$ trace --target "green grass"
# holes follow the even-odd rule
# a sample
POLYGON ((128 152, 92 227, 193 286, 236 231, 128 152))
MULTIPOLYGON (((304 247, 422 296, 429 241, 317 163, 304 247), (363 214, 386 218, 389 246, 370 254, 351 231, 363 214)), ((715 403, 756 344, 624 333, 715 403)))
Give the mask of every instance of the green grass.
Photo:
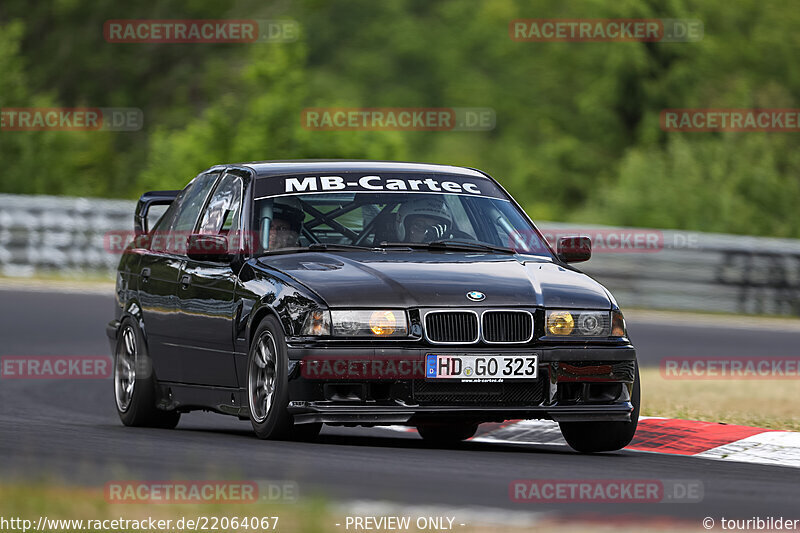
MULTIPOLYGON (((63 484, 38 481, 14 483, 0 481, 0 516, 7 520, 15 517, 30 520, 35 528, 39 518, 83 520, 143 520, 151 517, 156 520, 173 520, 172 528, 156 533, 191 533, 188 529, 180 531, 175 528, 175 521, 181 518, 192 519, 199 517, 252 517, 279 516, 276 529, 221 529, 207 533, 229 533, 233 531, 248 533, 264 533, 275 531, 282 533, 306 533, 355 532, 364 530, 345 527, 346 510, 334 506, 318 497, 291 504, 219 504, 183 505, 111 504, 105 500, 102 488, 73 487, 63 484)), ((453 531, 460 533, 542 533, 557 530, 563 533, 605 532, 612 533, 638 533, 644 530, 660 533, 702 531, 702 528, 687 528, 685 524, 662 520, 637 523, 628 519, 615 523, 613 519, 601 522, 591 519, 573 522, 568 519, 544 519, 534 524, 523 525, 466 523, 465 527, 455 526, 453 531)), ((397 512, 388 510, 385 516, 410 516, 412 526, 418 516, 397 508, 397 512)), ((536 512, 536 504, 520 504, 519 511, 536 512)), ((93 530, 60 529, 52 533, 85 532, 93 530)), ((425 512, 425 516, 435 516, 442 514, 432 508, 425 512)), ((420 531, 413 527, 408 532, 420 531)), ((131 530, 136 533, 149 530, 131 530)))
MULTIPOLYGON (((325 532, 335 529, 327 503, 318 498, 312 498, 300 503, 238 503, 178 504, 112 503, 107 502, 102 488, 71 487, 60 483, 33 482, 5 483, 0 484, 0 516, 7 518, 18 517, 31 520, 35 523, 41 515, 49 519, 98 520, 123 518, 128 519, 143 519, 147 518, 176 520, 182 517, 192 519, 200 516, 215 517, 279 517, 277 530, 307 533, 325 532)), ((229 531, 253 532, 249 528, 219 530, 229 531)), ((174 527, 165 533, 175 531, 174 527)))
POLYGON ((800 396, 800 380, 785 379, 765 380, 688 380, 663 379, 658 368, 641 368, 642 390, 642 415, 728 423, 780 430, 800 431, 800 413, 797 409, 794 399, 800 396))

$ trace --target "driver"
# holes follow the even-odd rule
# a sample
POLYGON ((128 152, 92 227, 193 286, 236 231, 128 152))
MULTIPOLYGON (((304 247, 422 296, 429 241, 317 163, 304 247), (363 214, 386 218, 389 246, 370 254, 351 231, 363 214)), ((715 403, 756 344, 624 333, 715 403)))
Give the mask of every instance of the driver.
POLYGON ((273 214, 272 221, 269 228, 269 234, 268 249, 272 250, 290 247, 295 247, 299 245, 299 236, 302 230, 303 222, 305 215, 298 200, 294 198, 280 198, 275 200, 273 207, 273 214))
POLYGON ((449 208, 441 198, 433 197, 416 199, 403 204, 398 211, 398 236, 400 241, 414 243, 423 243, 445 238, 449 235, 453 224, 449 208))

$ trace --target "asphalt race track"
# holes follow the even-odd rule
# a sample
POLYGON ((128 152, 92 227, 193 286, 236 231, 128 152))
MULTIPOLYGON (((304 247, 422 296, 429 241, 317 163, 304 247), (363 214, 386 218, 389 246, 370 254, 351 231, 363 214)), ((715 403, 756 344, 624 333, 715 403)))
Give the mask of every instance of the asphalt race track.
MULTIPOLYGON (((684 519, 698 523, 704 517, 745 518, 775 516, 797 519, 800 496, 800 472, 792 468, 729 463, 698 458, 631 452, 583 456, 557 446, 506 445, 471 442, 443 449, 427 445, 416 434, 379 429, 325 428, 318 443, 264 442, 253 437, 249 423, 216 414, 185 414, 176 430, 136 429, 122 427, 114 410, 111 380, 1 380, 0 385, 0 475, 4 479, 53 479, 94 486, 121 479, 260 479, 297 481, 301 495, 320 494, 339 500, 377 500, 465 508, 480 506, 531 512, 549 511, 559 515, 643 515, 684 519), (508 485, 515 479, 595 479, 599 478, 701 480, 705 493, 701 503, 641 504, 620 505, 563 503, 546 506, 511 502, 508 485)), ((21 291, 6 288, 0 291, 0 355, 108 355, 104 328, 112 314, 112 296, 21 291)), ((790 355, 796 352, 798 332, 777 332, 766 329, 683 324, 660 325, 657 320, 637 321, 629 318, 629 329, 643 365, 656 365, 663 356, 691 356, 790 355)))

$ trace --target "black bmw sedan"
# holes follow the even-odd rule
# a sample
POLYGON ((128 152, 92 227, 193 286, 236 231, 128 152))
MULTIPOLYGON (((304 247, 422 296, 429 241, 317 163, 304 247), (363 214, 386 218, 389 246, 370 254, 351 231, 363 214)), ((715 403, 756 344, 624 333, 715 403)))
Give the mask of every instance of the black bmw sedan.
POLYGON ((578 452, 620 450, 630 442, 637 426, 640 393, 635 351, 627 336, 624 319, 612 295, 600 284, 569 264, 589 259, 592 247, 587 236, 561 238, 553 249, 513 198, 493 178, 478 170, 443 165, 363 161, 277 161, 214 166, 198 175, 181 191, 153 191, 142 195, 134 216, 135 236, 122 254, 117 276, 115 317, 106 328, 115 357, 114 390, 116 408, 125 426, 175 427, 184 411, 208 410, 250 420, 258 437, 308 439, 317 436, 322 425, 406 425, 416 427, 424 439, 455 442, 472 436, 481 422, 542 418, 557 421, 567 442, 578 452), (151 229, 147 221, 151 206, 168 205, 151 229))

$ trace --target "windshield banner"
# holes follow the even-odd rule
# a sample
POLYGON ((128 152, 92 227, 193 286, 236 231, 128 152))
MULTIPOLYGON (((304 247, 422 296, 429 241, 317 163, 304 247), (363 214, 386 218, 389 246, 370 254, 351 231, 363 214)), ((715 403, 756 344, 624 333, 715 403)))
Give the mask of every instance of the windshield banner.
POLYGON ((295 194, 336 193, 341 192, 376 193, 425 193, 454 194, 506 199, 499 187, 487 178, 440 174, 369 174, 338 173, 327 175, 318 175, 280 176, 261 179, 257 180, 255 186, 255 198, 295 194))

